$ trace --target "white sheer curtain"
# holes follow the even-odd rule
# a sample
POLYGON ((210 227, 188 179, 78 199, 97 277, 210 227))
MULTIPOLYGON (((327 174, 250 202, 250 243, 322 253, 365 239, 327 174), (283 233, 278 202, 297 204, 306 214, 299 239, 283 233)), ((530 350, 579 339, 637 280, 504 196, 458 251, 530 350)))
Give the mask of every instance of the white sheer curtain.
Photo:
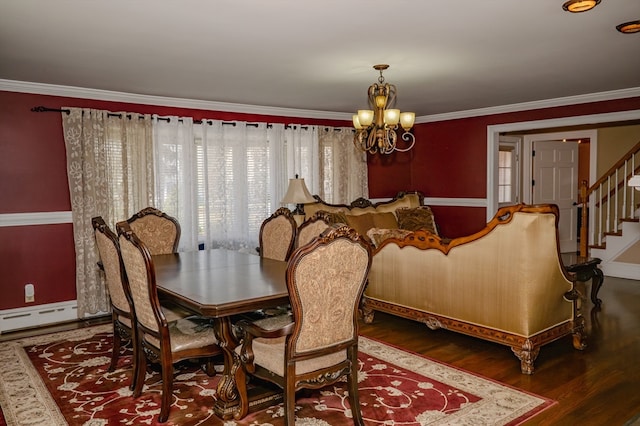
POLYGON ((189 117, 162 117, 154 116, 153 125, 153 147, 156 181, 156 197, 155 204, 156 208, 176 218, 180 224, 181 234, 178 250, 183 251, 196 250, 198 245, 197 202, 197 153, 194 135, 193 120, 189 117))
POLYGON ((157 204, 161 210, 173 215, 179 220, 183 233, 179 250, 191 250, 220 247, 255 253, 260 225, 278 206, 288 183, 287 176, 281 171, 286 169, 286 155, 282 124, 235 122, 224 122, 217 120, 204 120, 202 124, 194 125, 191 119, 172 117, 157 118, 154 129, 154 142, 158 195, 157 204))
MULTIPOLYGON (((287 175, 283 176, 286 180, 286 185, 288 185, 288 179, 293 178, 297 175, 305 180, 305 184, 312 194, 320 194, 322 185, 319 160, 320 156, 318 133, 318 126, 290 125, 284 129, 284 136, 286 147, 286 167, 279 170, 287 170, 287 175)), ((283 192, 277 200, 281 200, 285 192, 283 192)), ((283 188, 286 192, 287 187, 283 188)))
POLYGON ((76 288, 79 319, 90 314, 109 311, 108 293, 103 278, 97 267, 98 256, 91 221, 91 217, 100 216, 111 226, 152 203, 154 192, 151 126, 151 117, 147 115, 116 113, 100 110, 74 108, 68 107, 69 113, 63 112, 62 119, 67 158, 67 167, 70 192, 76 259, 76 288))
POLYGON ((368 198, 368 174, 366 153, 356 148, 353 143, 354 132, 352 128, 345 127, 341 128, 325 127, 319 130, 319 177, 321 185, 317 193, 324 200, 330 203, 348 204, 359 197, 368 198))

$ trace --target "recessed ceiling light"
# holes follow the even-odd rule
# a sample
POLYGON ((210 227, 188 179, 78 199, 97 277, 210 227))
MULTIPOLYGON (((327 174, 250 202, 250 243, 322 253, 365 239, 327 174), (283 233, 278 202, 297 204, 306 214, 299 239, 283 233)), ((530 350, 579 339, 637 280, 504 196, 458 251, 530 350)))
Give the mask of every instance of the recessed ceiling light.
POLYGON ((572 12, 573 13, 577 13, 587 11, 592 9, 599 4, 602 0, 569 0, 562 5, 562 8, 566 11, 572 12))
POLYGON ((627 34, 635 33, 640 32, 640 20, 634 20, 636 21, 631 21, 620 24, 616 26, 616 28, 619 32, 627 34))

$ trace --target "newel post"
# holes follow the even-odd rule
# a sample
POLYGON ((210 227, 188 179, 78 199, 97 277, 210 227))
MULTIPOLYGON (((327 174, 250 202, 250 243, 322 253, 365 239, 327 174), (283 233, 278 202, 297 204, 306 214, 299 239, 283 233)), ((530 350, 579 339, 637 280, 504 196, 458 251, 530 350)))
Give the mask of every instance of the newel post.
POLYGON ((580 187, 580 197, 579 201, 582 206, 581 217, 580 238, 579 253, 580 257, 587 257, 588 254, 587 249, 587 238, 588 216, 587 206, 588 202, 587 191, 587 187, 588 183, 587 180, 582 180, 580 187))

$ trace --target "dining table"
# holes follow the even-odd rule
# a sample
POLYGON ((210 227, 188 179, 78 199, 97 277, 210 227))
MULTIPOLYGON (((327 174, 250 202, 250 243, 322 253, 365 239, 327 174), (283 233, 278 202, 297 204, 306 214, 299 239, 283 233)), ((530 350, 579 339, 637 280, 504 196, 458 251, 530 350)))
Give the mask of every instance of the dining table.
POLYGON ((160 300, 178 305, 197 315, 212 319, 215 334, 224 355, 224 369, 217 387, 217 398, 214 408, 215 414, 224 419, 232 418, 238 404, 238 396, 233 369, 238 367, 234 362, 235 349, 239 342, 233 331, 232 321, 240 315, 285 305, 289 303, 286 281, 287 262, 264 258, 253 254, 223 249, 211 249, 151 256, 154 266, 157 289, 160 300))

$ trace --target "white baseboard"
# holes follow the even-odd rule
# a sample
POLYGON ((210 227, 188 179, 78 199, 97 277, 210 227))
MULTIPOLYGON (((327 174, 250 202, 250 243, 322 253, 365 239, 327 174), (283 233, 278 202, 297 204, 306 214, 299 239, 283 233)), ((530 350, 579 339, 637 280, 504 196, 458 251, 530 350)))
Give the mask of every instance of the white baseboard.
POLYGON ((634 264, 618 262, 604 262, 601 264, 601 268, 605 276, 637 280, 640 280, 640 264, 634 264))
POLYGON ((61 322, 70 321, 78 319, 77 312, 77 300, 68 301, 49 304, 36 305, 31 307, 26 307, 3 310, 0 310, 0 334, 8 331, 41 326, 61 322))

